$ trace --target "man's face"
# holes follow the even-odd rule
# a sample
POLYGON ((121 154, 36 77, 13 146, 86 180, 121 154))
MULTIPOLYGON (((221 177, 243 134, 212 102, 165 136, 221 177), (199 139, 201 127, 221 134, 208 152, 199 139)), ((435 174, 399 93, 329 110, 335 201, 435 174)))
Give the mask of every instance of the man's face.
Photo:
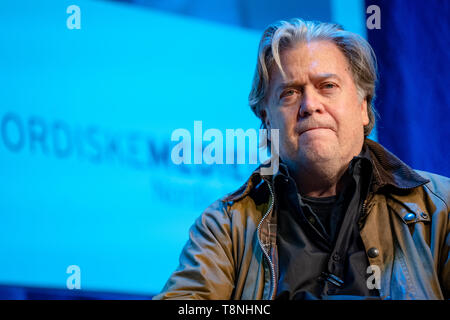
POLYGON ((306 165, 321 163, 325 165, 331 161, 348 162, 361 151, 364 138, 363 126, 369 123, 366 100, 359 98, 347 59, 334 43, 326 41, 314 41, 309 43, 302 44, 284 51, 281 55, 281 64, 286 76, 284 80, 277 66, 272 70, 265 121, 269 129, 279 129, 280 147, 280 156, 282 160, 293 163, 300 163, 306 165))

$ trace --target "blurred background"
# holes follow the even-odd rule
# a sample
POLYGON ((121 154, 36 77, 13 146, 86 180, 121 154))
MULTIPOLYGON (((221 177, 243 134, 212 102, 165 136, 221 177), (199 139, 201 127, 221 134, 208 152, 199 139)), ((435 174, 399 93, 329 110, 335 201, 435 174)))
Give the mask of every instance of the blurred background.
POLYGON ((414 168, 450 176, 449 153, 446 141, 450 137, 449 94, 449 27, 450 1, 440 0, 422 2, 353 0, 226 0, 129 0, 125 1, 63 0, 0 0, 0 233, 0 299, 147 299, 159 292, 178 263, 178 255, 188 237, 188 228, 210 203, 243 184, 256 165, 174 165, 169 155, 176 142, 171 141, 172 132, 181 127, 193 132, 194 121, 202 121, 203 129, 258 129, 260 124, 246 103, 255 67, 258 42, 264 28, 276 20, 300 17, 304 19, 336 22, 368 39, 377 54, 380 78, 375 105, 381 117, 371 138, 378 141, 414 168), (71 265, 78 266, 80 289, 68 290, 71 265), (66 12, 72 4, 80 9, 79 29, 67 27, 73 11, 66 12), (372 4, 379 7, 379 25, 374 30, 373 11, 366 11, 372 4))

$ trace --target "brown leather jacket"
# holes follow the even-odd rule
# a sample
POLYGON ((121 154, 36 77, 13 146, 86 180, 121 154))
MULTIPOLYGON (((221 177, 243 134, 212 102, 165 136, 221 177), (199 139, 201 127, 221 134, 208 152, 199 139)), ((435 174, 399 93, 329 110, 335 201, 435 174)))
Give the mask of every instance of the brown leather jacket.
MULTIPOLYGON (((413 170, 376 142, 366 139, 374 167, 374 175, 371 190, 363 206, 364 223, 360 225, 360 234, 366 249, 379 254, 368 254, 369 264, 378 266, 381 270, 380 293, 382 299, 450 299, 450 226, 449 215, 450 193, 450 179, 434 174, 413 170)), ((276 199, 273 193, 272 176, 262 176, 258 168, 241 188, 232 194, 217 201, 207 208, 190 229, 190 237, 181 254, 179 267, 170 277, 162 291, 154 299, 274 299, 277 290, 278 272, 276 237, 277 232, 275 203, 276 199)))

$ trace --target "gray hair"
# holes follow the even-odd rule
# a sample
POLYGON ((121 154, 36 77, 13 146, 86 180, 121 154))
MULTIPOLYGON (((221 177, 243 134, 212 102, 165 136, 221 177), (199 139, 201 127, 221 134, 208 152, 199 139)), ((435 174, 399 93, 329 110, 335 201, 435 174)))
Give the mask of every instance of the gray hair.
MULTIPOLYGON (((340 26, 336 24, 311 21, 305 21, 301 19, 293 19, 289 21, 280 21, 270 25, 266 29, 263 34, 259 44, 257 65, 249 98, 249 104, 256 116, 263 120, 262 115, 262 111, 268 94, 270 79, 270 74, 275 62, 284 78, 284 72, 281 65, 280 56, 281 52, 303 42, 310 42, 316 40, 323 40, 332 42, 337 46, 348 60, 359 97, 367 101, 369 124, 364 127, 364 135, 368 137, 375 124, 375 119, 377 114, 373 104, 375 97, 375 91, 377 79, 377 67, 376 58, 373 50, 367 41, 359 35, 345 30, 340 26)), ((261 126, 265 127, 264 120, 261 126)))

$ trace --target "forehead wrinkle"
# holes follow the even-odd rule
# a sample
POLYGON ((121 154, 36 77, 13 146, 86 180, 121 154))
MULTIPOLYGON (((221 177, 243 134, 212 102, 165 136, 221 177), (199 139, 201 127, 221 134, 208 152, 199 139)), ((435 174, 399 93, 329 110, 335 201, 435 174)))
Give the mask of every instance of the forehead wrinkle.
POLYGON ((333 72, 342 67, 346 72, 351 71, 348 59, 347 59, 342 51, 333 43, 326 41, 314 41, 310 43, 302 43, 295 47, 282 52, 281 57, 281 63, 286 74, 292 75, 289 69, 300 70, 310 73, 311 72, 327 72, 327 70, 317 70, 317 68, 330 66, 334 69, 333 72), (292 51, 302 55, 301 58, 291 56, 292 51))
MULTIPOLYGON (((284 78, 277 65, 271 70, 272 76, 271 83, 278 82, 277 87, 269 86, 273 88, 269 90, 277 94, 280 89, 288 87, 301 87, 306 85, 309 81, 313 82, 328 78, 334 78, 341 82, 345 80, 346 76, 337 74, 340 70, 339 66, 343 66, 344 72, 349 72, 349 65, 347 60, 341 51, 333 43, 326 43, 326 47, 319 48, 315 46, 308 46, 309 42, 306 46, 302 45, 286 50, 281 53, 281 63, 285 76, 284 78), (332 47, 331 51, 338 53, 331 58, 334 61, 322 61, 321 55, 329 52, 327 49, 328 44, 331 44, 332 47), (289 55, 294 51, 298 52, 301 51, 302 55, 301 59, 289 55), (333 70, 325 70, 331 68, 333 70)), ((350 77, 352 76, 350 71, 350 77)))

